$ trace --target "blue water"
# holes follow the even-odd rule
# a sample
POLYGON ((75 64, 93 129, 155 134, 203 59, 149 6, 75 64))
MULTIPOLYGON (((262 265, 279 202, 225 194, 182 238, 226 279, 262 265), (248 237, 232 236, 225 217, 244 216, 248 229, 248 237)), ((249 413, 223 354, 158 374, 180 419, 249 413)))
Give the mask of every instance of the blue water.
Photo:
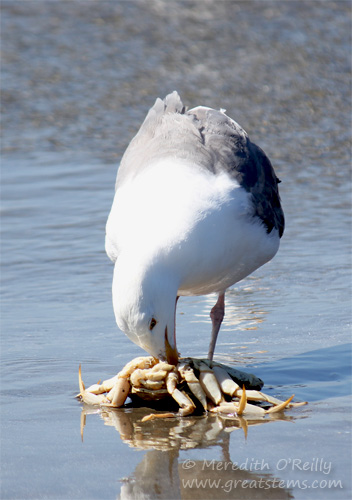
MULTIPOLYGON (((349 2, 269 2, 244 4, 236 2, 185 2, 172 14, 159 2, 86 3, 4 2, 3 25, 5 32, 3 73, 5 126, 2 155, 1 324, 1 499, 193 498, 241 498, 350 499, 351 437, 351 265, 350 128, 349 2), (116 328, 111 301, 112 264, 104 253, 105 222, 111 205, 119 158, 154 98, 176 87, 187 103, 223 106, 269 154, 281 180, 280 191, 286 218, 286 231, 275 259, 226 293, 226 314, 215 353, 218 360, 254 373, 265 381, 265 392, 283 398, 295 393, 295 399, 310 403, 264 424, 248 425, 247 434, 233 423, 206 416, 141 424, 145 408, 104 412, 84 407, 73 397, 78 391, 78 365, 82 363, 83 379, 89 384, 114 375, 127 361, 143 353, 116 328), (193 478, 206 480, 203 484, 186 483, 193 478)), ((209 312, 216 300, 215 296, 181 298, 176 312, 178 347, 183 356, 206 356, 210 332, 209 312)))

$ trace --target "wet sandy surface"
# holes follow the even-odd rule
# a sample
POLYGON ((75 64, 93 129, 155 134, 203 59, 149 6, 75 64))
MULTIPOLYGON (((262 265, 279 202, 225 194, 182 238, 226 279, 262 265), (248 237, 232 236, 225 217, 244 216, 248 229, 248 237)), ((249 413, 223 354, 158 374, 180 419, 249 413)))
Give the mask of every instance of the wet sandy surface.
MULTIPOLYGON (((350 497, 350 363, 351 292, 350 287, 350 83, 350 2, 285 2, 176 1, 82 2, 2 1, 2 243, 1 380, 2 402, 1 433, 2 499, 161 498, 249 498, 346 499, 350 497), (247 437, 239 422, 197 417, 141 426, 142 409, 106 413, 83 408, 73 397, 77 390, 77 368, 81 362, 86 383, 111 376, 141 351, 116 329, 111 302, 112 267, 104 252, 104 226, 111 204, 118 160, 155 98, 177 88, 186 104, 223 107, 269 155, 282 182, 281 194, 288 226, 276 259, 233 288, 227 295, 226 316, 217 347, 217 360, 255 373, 265 381, 265 391, 282 398, 295 393, 298 400, 309 400, 309 405, 276 421, 248 426, 247 437), (86 423, 81 442, 81 421, 86 423)), ((215 300, 210 296, 180 300, 177 316, 178 346, 183 355, 205 356, 210 330, 209 312, 215 300)))

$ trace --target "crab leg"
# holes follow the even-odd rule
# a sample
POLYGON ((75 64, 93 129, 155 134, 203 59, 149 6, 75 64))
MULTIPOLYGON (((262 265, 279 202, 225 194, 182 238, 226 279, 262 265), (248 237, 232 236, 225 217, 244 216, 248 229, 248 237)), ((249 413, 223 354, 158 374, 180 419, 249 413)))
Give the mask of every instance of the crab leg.
POLYGON ((282 411, 290 403, 294 396, 292 396, 286 401, 278 405, 274 406, 267 410, 255 405, 247 404, 247 400, 246 391, 243 386, 241 393, 241 398, 238 404, 233 402, 223 402, 216 408, 211 411, 215 412, 229 414, 233 413, 237 416, 241 416, 248 417, 252 416, 255 417, 263 417, 267 414, 275 413, 282 411))
POLYGON ((108 406, 117 407, 121 407, 124 403, 129 393, 130 389, 130 383, 128 379, 119 377, 115 385, 107 395, 107 399, 111 402, 108 406))
POLYGON ((189 365, 185 363, 180 363, 178 367, 179 372, 186 382, 190 390, 197 399, 202 405, 205 411, 207 411, 208 407, 207 401, 206 394, 201 385, 199 381, 195 375, 193 369, 189 365))
POLYGON ((199 380, 202 387, 209 399, 211 399, 218 406, 223 399, 223 397, 219 384, 216 377, 213 372, 206 364, 201 361, 196 366, 199 370, 199 380))
POLYGON ((175 414, 173 413, 167 412, 169 413, 153 413, 143 417, 141 421, 143 423, 147 421, 162 418, 175 418, 175 414))
POLYGON ((195 407, 194 403, 192 401, 186 393, 177 389, 178 376, 177 372, 173 371, 167 375, 166 382, 166 386, 169 393, 175 400, 179 404, 180 408, 179 413, 182 417, 190 414, 194 411, 195 407))
POLYGON ((79 365, 79 373, 78 371, 79 378, 79 382, 80 394, 77 396, 80 396, 85 403, 91 405, 99 405, 102 403, 107 402, 106 396, 102 394, 98 395, 89 392, 85 389, 85 385, 84 385, 81 374, 81 365, 79 365))
POLYGON ((150 357, 138 357, 133 359, 133 360, 126 364, 124 368, 120 371, 118 375, 123 378, 129 378, 132 373, 137 369, 144 369, 151 368, 157 364, 158 364, 158 360, 152 356, 148 356, 150 357))
POLYGON ((284 402, 276 406, 271 407, 270 409, 266 410, 266 413, 269 414, 279 412, 286 408, 292 400, 294 396, 293 394, 291 397, 284 402))
MULTIPOLYGON (((285 402, 281 400, 272 396, 270 396, 261 392, 252 390, 247 390, 249 391, 246 391, 247 398, 248 400, 257 401, 261 401, 270 403, 275 406, 278 406, 285 402)), ((307 402, 301 402, 293 403, 291 402, 286 405, 287 408, 299 407, 307 404, 307 402)), ((242 393, 242 389, 238 389, 235 394, 236 397, 240 397, 242 393)))
MULTIPOLYGON (((231 396, 232 397, 236 396, 240 398, 243 394, 243 391, 236 382, 235 383, 226 370, 220 366, 214 365, 212 369, 215 374, 220 386, 223 393, 231 396)), ((270 413, 281 411, 281 408, 288 408, 301 406, 306 404, 306 402, 301 403, 297 403, 285 402, 274 397, 263 393, 259 391, 252 390, 248 390, 246 393, 246 397, 248 400, 268 402, 275 406, 270 409, 270 413)))
POLYGON ((209 364, 211 368, 218 366, 222 368, 241 386, 244 384, 248 387, 251 387, 256 390, 260 390, 263 387, 264 383, 261 379, 250 373, 244 372, 228 366, 224 365, 220 363, 214 362, 209 363, 209 360, 202 360, 204 363, 209 364))
POLYGON ((193 402, 187 394, 183 391, 181 391, 176 388, 171 395, 179 405, 181 407, 179 410, 179 414, 182 416, 186 416, 194 412, 195 406, 193 402))
POLYGON ((161 389, 163 386, 163 382, 166 377, 168 372, 165 370, 159 370, 161 371, 154 370, 155 366, 153 369, 137 369, 131 374, 130 378, 132 386, 137 387, 144 387, 148 389, 161 389))
POLYGON ((102 394, 108 392, 113 388, 116 383, 118 378, 118 374, 113 377, 104 381, 100 384, 94 384, 87 388, 86 391, 95 394, 102 394))
POLYGON ((243 386, 242 394, 241 398, 239 402, 238 412, 238 415, 242 415, 243 414, 247 404, 247 400, 245 387, 243 386))
MULTIPOLYGON (((127 363, 117 376, 115 384, 108 394, 106 399, 109 401, 105 406, 118 407, 123 405, 129 393, 131 386, 129 379, 132 374, 135 374, 136 382, 141 375, 141 372, 147 371, 147 369, 154 367, 158 362, 158 360, 150 355, 149 357, 138 357, 127 363)), ((153 385, 151 380, 152 389, 156 389, 155 384, 153 385)))
POLYGON ((152 372, 157 371, 164 370, 167 372, 173 371, 175 368, 176 367, 165 362, 160 362, 156 365, 152 367, 154 368, 151 369, 152 372))
POLYGON ((265 416, 265 411, 264 409, 254 405, 247 404, 245 410, 240 414, 239 406, 235 403, 231 402, 223 402, 218 406, 209 411, 214 413, 218 413, 228 415, 234 415, 237 417, 249 417, 249 416, 261 418, 265 416))
POLYGON ((231 397, 235 395, 240 386, 235 382, 233 380, 229 375, 227 371, 221 367, 215 365, 212 369, 220 386, 223 393, 231 396, 231 397))

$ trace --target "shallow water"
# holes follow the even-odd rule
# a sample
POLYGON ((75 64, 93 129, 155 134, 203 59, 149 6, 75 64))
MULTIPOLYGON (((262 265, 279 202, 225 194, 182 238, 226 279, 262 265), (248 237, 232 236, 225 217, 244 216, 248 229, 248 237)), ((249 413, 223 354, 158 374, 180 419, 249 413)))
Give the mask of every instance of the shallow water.
MULTIPOLYGON (((193 498, 246 498, 348 499, 351 494, 350 392, 351 388, 350 188, 350 6, 349 2, 178 2, 179 9, 167 10, 163 2, 86 2, 2 2, 3 61, 2 226, 1 395, 1 499, 193 498), (292 410, 279 419, 242 428, 232 420, 224 422, 209 416, 140 424, 145 408, 103 412, 84 407, 73 398, 78 390, 77 372, 80 362, 87 384, 113 375, 131 358, 142 353, 116 328, 111 303, 112 266, 104 252, 104 227, 112 200, 118 160, 153 100, 176 87, 186 103, 224 107, 268 153, 282 182, 280 186, 287 226, 279 252, 274 260, 227 292, 226 315, 218 343, 215 359, 255 373, 265 381, 265 391, 273 395, 310 401, 308 406, 292 410)), ((216 297, 180 298, 177 313, 178 348, 184 356, 206 356, 210 330, 209 312, 216 297)))

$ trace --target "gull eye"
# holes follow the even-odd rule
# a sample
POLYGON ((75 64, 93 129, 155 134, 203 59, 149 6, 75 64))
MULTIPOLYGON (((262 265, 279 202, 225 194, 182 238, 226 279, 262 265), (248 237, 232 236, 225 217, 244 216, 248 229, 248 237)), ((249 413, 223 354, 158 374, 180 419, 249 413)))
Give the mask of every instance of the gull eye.
POLYGON ((156 326, 157 322, 155 318, 152 318, 149 325, 149 329, 150 331, 153 330, 154 327, 156 326))

